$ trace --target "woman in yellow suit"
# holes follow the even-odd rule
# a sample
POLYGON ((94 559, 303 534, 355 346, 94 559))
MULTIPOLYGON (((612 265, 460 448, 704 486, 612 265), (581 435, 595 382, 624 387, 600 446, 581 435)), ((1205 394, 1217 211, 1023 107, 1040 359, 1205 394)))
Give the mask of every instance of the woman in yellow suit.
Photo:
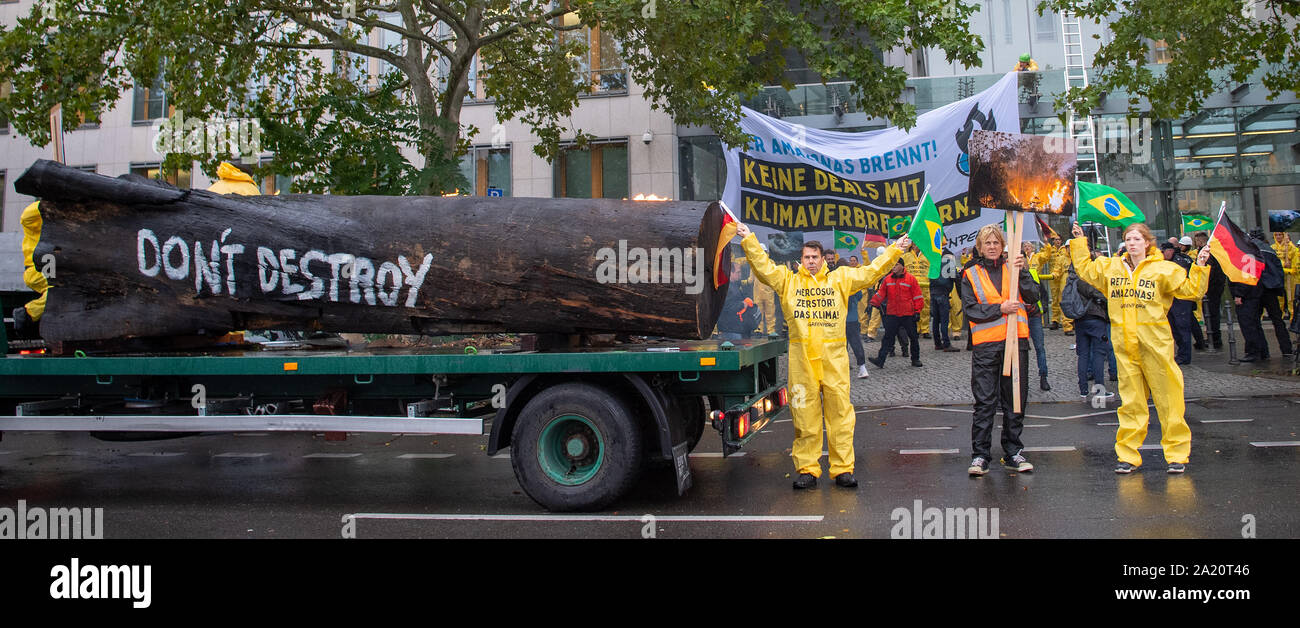
POLYGON ((877 282, 891 269, 911 243, 905 235, 868 265, 856 267, 841 266, 830 274, 825 266, 821 244, 813 241, 805 242, 801 252, 801 264, 797 272, 773 263, 747 226, 740 224, 736 229, 755 278, 773 289, 781 304, 789 334, 788 375, 795 436, 792 448, 792 457, 799 476, 793 483, 795 489, 813 488, 821 472, 820 460, 823 440, 823 407, 829 453, 830 472, 839 487, 856 488, 853 436, 856 418, 850 397, 850 367, 846 348, 845 325, 849 297, 877 282))
POLYGON ((1148 393, 1154 402, 1161 425, 1163 453, 1170 473, 1183 473, 1190 453, 1191 433, 1185 419, 1183 372, 1174 360, 1174 343, 1166 315, 1174 299, 1199 300, 1207 290, 1209 247, 1202 249, 1193 268, 1186 272, 1175 263, 1166 261, 1156 247, 1154 236, 1145 224, 1135 223, 1124 228, 1123 236, 1127 255, 1090 260, 1087 240, 1078 224, 1073 225, 1070 256, 1080 278, 1107 295, 1113 347, 1119 371, 1119 388, 1123 403, 1118 411, 1119 425, 1116 436, 1117 474, 1129 474, 1143 463, 1138 448, 1144 443, 1149 421, 1148 393))

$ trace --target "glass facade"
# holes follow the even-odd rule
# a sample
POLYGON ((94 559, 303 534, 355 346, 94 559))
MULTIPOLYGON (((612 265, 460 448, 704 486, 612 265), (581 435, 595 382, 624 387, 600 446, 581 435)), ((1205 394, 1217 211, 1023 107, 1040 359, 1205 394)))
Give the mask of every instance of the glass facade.
POLYGON ((470 194, 477 196, 488 196, 490 189, 496 195, 508 197, 512 196, 511 183, 511 148, 474 147, 461 158, 460 170, 470 184, 470 194))
POLYGON ((553 173, 554 196, 558 198, 629 198, 629 178, 628 149, 626 141, 590 145, 585 151, 574 148, 565 151, 555 163, 553 173))

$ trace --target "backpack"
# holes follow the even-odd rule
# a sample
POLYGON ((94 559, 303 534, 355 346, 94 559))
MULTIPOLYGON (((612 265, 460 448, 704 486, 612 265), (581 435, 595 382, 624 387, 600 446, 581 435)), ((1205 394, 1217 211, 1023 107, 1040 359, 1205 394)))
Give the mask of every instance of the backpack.
POLYGON ((1279 259, 1272 249, 1262 244, 1260 247, 1264 263, 1264 269, 1259 280, 1259 284, 1263 287, 1269 289, 1276 289, 1284 287, 1284 277, 1282 267, 1279 259))
POLYGON ((1089 301, 1080 294, 1078 287, 1078 279, 1077 275, 1071 275, 1063 289, 1060 296, 1060 308, 1063 314, 1068 318, 1075 320, 1081 319, 1087 314, 1089 301))

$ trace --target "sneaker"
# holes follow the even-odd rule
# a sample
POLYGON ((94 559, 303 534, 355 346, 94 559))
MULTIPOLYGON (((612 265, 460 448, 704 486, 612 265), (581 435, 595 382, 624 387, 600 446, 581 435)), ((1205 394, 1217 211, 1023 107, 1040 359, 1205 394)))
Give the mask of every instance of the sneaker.
POLYGON ((1031 472, 1035 469, 1022 454, 1016 454, 1009 459, 1003 458, 1001 461, 1005 468, 1011 469, 1023 473, 1031 472))
POLYGON ((1184 473, 1186 469, 1184 463, 1172 463, 1168 465, 1167 473, 1172 474, 1180 474, 1184 473))
POLYGON ((972 476, 981 476, 987 473, 989 469, 988 461, 984 457, 977 456, 972 460, 967 473, 972 476))
POLYGON ((880 358, 868 358, 867 361, 879 368, 883 369, 884 364, 884 360, 880 358))
POLYGON ((835 477, 835 484, 840 487, 849 488, 856 488, 858 484, 853 473, 851 472, 846 472, 840 474, 835 477))
POLYGON ((866 379, 869 375, 867 368, 865 364, 859 366, 857 377, 859 379, 866 379))
POLYGON ((1065 337, 1066 336, 1073 336, 1074 334, 1074 332, 1070 330, 1068 330, 1064 332, 1065 337))
POLYGON ((1119 462, 1113 471, 1117 474, 1129 474, 1133 472, 1136 468, 1135 466, 1129 463, 1125 462, 1119 462))
POLYGON ((799 475, 798 479, 793 482, 793 488, 797 490, 814 488, 817 482, 817 478, 809 473, 803 473, 799 475))

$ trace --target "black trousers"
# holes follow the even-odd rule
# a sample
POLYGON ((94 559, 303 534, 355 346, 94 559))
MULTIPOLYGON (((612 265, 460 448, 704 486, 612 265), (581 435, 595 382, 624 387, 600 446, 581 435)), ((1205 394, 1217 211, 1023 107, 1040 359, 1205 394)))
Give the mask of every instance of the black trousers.
POLYGON ((1194 310, 1195 306, 1193 302, 1174 298, 1167 316, 1175 343, 1175 361, 1179 363, 1190 362, 1191 356, 1192 328, 1194 324, 1194 310))
POLYGON ((894 316, 886 314, 882 320, 885 331, 877 358, 878 361, 883 363, 893 349, 895 338, 901 333, 900 344, 910 342, 910 354, 914 362, 919 360, 919 338, 915 319, 911 316, 894 316))
POLYGON ((940 349, 951 346, 948 327, 951 309, 951 305, 948 296, 930 296, 931 329, 936 349, 940 349))
POLYGON ((1283 320, 1280 306, 1277 297, 1281 294, 1281 289, 1265 289, 1260 297, 1243 298, 1242 305, 1238 307, 1238 313, 1241 318, 1242 331, 1245 338, 1245 354, 1265 358, 1270 356, 1268 344, 1262 328, 1262 314, 1266 312, 1273 325, 1280 351, 1284 354, 1291 354, 1293 349, 1289 333, 1283 320))
POLYGON ((1022 338, 1019 343, 1019 361, 1021 412, 1013 413, 1012 378, 1001 376, 1006 345, 1002 342, 981 343, 975 346, 972 352, 971 388, 974 399, 971 434, 973 455, 993 460, 991 453, 991 436, 996 415, 1000 409, 1003 415, 1001 446, 1007 457, 1020 453, 1023 448, 1021 437, 1024 421, 1024 410, 1028 401, 1028 358, 1029 338, 1022 338))

